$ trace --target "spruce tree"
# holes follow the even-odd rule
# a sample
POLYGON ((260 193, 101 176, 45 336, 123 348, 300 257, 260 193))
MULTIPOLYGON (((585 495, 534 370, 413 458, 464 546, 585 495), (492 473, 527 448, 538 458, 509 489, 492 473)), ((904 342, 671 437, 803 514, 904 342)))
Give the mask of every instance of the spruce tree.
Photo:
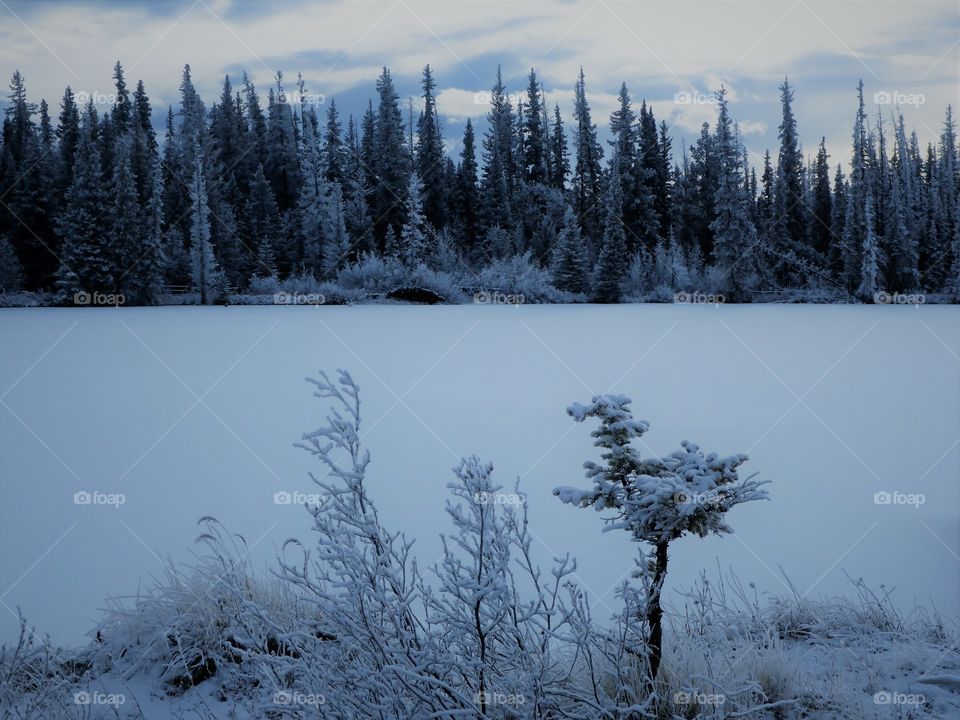
POLYGON ((0 167, 0 232, 6 234, 21 261, 25 288, 31 290, 47 287, 56 268, 59 244, 54 225, 54 204, 56 200, 56 175, 55 154, 48 117, 44 120, 44 102, 40 107, 41 125, 39 131, 33 117, 38 111, 37 106, 28 100, 25 80, 18 70, 12 76, 3 126, 3 143, 0 167), (43 138, 44 131, 48 137, 46 143, 43 138))
POLYGON ((428 254, 429 235, 425 223, 422 206, 420 180, 415 173, 410 175, 409 188, 407 194, 406 220, 401 231, 396 256, 409 268, 413 268, 425 260, 428 254))
MULTIPOLYGON (((661 221, 660 232, 660 237, 668 238, 672 230, 673 216, 673 183, 672 160, 672 142, 666 122, 661 120, 659 136, 659 155, 657 159, 656 176, 657 181, 655 186, 654 203, 656 211, 661 221)), ((652 119, 652 108, 651 108, 649 112, 652 119)))
POLYGON ((879 289, 878 284, 881 261, 881 253, 875 227, 874 199, 872 194, 867 194, 865 202, 865 233, 861 253, 860 283, 857 289, 857 295, 864 303, 872 303, 879 289))
POLYGON ((608 122, 613 139, 609 141, 618 164, 610 170, 618 174, 624 200, 623 221, 627 231, 627 249, 630 256, 636 251, 643 229, 639 226, 643 221, 650 222, 650 215, 641 220, 639 213, 642 207, 652 211, 652 199, 642 184, 643 168, 638 157, 636 113, 633 111, 631 98, 626 83, 622 83, 618 97, 618 107, 611 114, 608 122))
POLYGON ((390 71, 385 66, 377 80, 376 87, 379 98, 372 149, 372 167, 375 173, 371 187, 371 208, 375 226, 375 234, 380 239, 385 238, 387 226, 399 231, 405 220, 404 210, 409 183, 410 159, 404 136, 404 128, 397 94, 390 71))
POLYGON ((596 126, 592 123, 590 107, 586 95, 584 72, 582 66, 575 87, 575 98, 574 115, 576 126, 574 133, 575 161, 572 182, 573 207, 583 235, 590 249, 591 257, 595 257, 601 226, 601 214, 600 203, 602 191, 602 175, 601 166, 602 150, 597 139, 596 126))
POLYGON ((815 161, 814 174, 813 203, 812 201, 811 243, 820 261, 820 265, 829 266, 830 249, 834 239, 834 235, 832 226, 833 210, 830 175, 829 158, 825 144, 825 137, 822 137, 815 161))
POLYGON ((636 226, 634 232, 648 251, 661 239, 661 228, 668 227, 669 201, 668 197, 669 165, 665 164, 652 108, 643 101, 638 119, 639 125, 637 155, 638 170, 636 174, 636 183, 637 189, 632 212, 636 226))
POLYGON ((108 211, 107 229, 113 264, 115 285, 112 290, 132 299, 136 294, 136 281, 137 266, 142 250, 143 209, 140 203, 132 167, 135 149, 132 129, 128 129, 116 142, 113 173, 109 197, 112 203, 108 211))
POLYGON ((223 291, 223 280, 213 250, 211 239, 206 181, 203 168, 203 152, 200 144, 196 143, 193 153, 194 159, 194 170, 190 185, 191 213, 190 255, 194 288, 199 294, 199 304, 206 305, 218 300, 223 291))
POLYGON ((748 301, 752 290, 757 284, 756 260, 754 248, 756 244, 756 230, 750 219, 749 199, 744 189, 740 140, 729 114, 725 88, 721 87, 717 94, 718 114, 716 136, 716 149, 719 161, 719 183, 715 200, 716 216, 710 226, 714 234, 715 250, 715 264, 720 274, 718 289, 735 302, 748 301))
POLYGON ((548 181, 551 187, 561 191, 565 190, 566 179, 570 171, 569 155, 559 105, 555 103, 554 112, 554 118, 550 136, 549 159, 549 176, 548 181))
POLYGON ((291 104, 283 86, 283 74, 279 71, 275 77, 275 88, 271 88, 269 96, 266 147, 266 161, 264 165, 264 172, 273 190, 278 209, 282 212, 295 206, 299 181, 299 174, 297 162, 297 141, 291 104))
POLYGON ((351 245, 346 223, 347 211, 340 183, 327 181, 325 185, 325 192, 323 198, 323 222, 322 231, 324 240, 323 255, 323 277, 334 277, 349 255, 351 245))
POLYGON ((829 265, 832 277, 842 285, 844 284, 844 251, 843 239, 845 235, 845 227, 847 208, 847 185, 841 164, 838 163, 834 177, 833 186, 831 223, 832 235, 829 256, 829 265))
POLYGON ((424 218, 435 228, 442 228, 447 222, 447 188, 444 182, 445 158, 439 118, 437 114, 435 95, 435 83, 430 66, 426 65, 424 69, 421 83, 424 106, 417 123, 417 142, 415 160, 416 169, 423 191, 422 198, 424 218))
POLYGON ((475 262, 481 259, 479 255, 480 243, 480 199, 478 183, 478 168, 476 156, 475 137, 472 122, 468 117, 466 124, 461 152, 461 161, 457 171, 455 198, 455 206, 459 222, 456 231, 459 239, 460 251, 464 256, 475 262))
POLYGON ((803 260, 811 260, 811 254, 807 246, 807 213, 803 190, 803 159, 799 144, 797 125, 793 110, 794 93, 786 77, 779 87, 782 116, 779 132, 780 147, 775 178, 774 196, 775 216, 774 236, 771 240, 773 248, 778 251, 778 259, 774 267, 776 277, 781 284, 795 287, 804 281, 803 274, 796 266, 784 261, 783 257, 792 255, 803 260))
POLYGON ((80 125, 80 112, 76 103, 74 94, 71 88, 67 85, 61 103, 61 108, 58 127, 56 133, 59 140, 59 173, 57 185, 58 189, 58 201, 62 202, 63 196, 72 183, 74 158, 79 139, 80 125))
MULTIPOLYGON (((487 117, 488 127, 483 140, 483 157, 484 163, 480 185, 481 205, 481 226, 487 234, 491 228, 513 229, 513 210, 512 206, 515 175, 515 156, 512 106, 503 83, 501 70, 498 66, 496 85, 491 89, 490 108, 487 117)), ((484 254, 492 252, 494 248, 486 248, 484 254)))
POLYGON ((611 159, 610 168, 607 174, 607 188, 604 200, 604 228, 601 247, 594 274, 594 300, 603 303, 615 303, 621 300, 621 287, 626 274, 629 262, 624 228, 622 218, 623 200, 619 174, 616 170, 619 160, 615 154, 611 159))
POLYGON ((690 245, 697 247, 702 257, 708 261, 714 259, 714 235, 711 226, 716 217, 715 201, 719 187, 720 173, 720 161, 716 137, 710 133, 709 123, 703 123, 699 137, 691 150, 689 170, 687 203, 691 206, 687 219, 694 242, 690 245))
POLYGON ((69 301, 76 293, 111 292, 115 281, 114 270, 107 233, 106 210, 106 199, 101 180, 100 150, 94 133, 97 121, 96 113, 91 102, 82 118, 73 172, 73 180, 65 198, 65 205, 58 222, 58 230, 63 240, 60 268, 57 272, 57 288, 69 301))
POLYGON ((246 126, 245 153, 248 153, 249 161, 248 167, 251 171, 259 164, 264 165, 267 161, 267 125, 258 94, 255 86, 244 72, 242 78, 246 126))
POLYGON ((111 120, 114 132, 118 138, 125 134, 130 128, 134 120, 132 110, 130 94, 127 87, 123 70, 118 60, 114 65, 113 76, 115 83, 115 102, 111 110, 111 120))
POLYGON ((297 205, 299 248, 298 264, 303 271, 318 278, 324 271, 324 247, 325 241, 323 223, 324 209, 323 205, 327 182, 324 176, 323 160, 314 133, 312 125, 308 122, 304 126, 300 136, 299 146, 301 181, 297 205))
POLYGON ((163 246, 163 196, 162 179, 156 159, 149 175, 152 180, 152 185, 145 209, 145 222, 142 229, 142 242, 131 289, 132 302, 136 304, 149 305, 159 304, 163 289, 165 268, 167 261, 163 246))
POLYGON ((249 265, 252 275, 266 277, 277 273, 275 245, 279 234, 280 220, 276 202, 268 180, 262 167, 258 164, 251 179, 244 217, 244 234, 247 239, 246 246, 251 252, 249 265))
POLYGON ((345 146, 342 136, 342 129, 335 101, 331 99, 327 110, 323 141, 323 166, 326 179, 331 182, 347 183, 347 169, 349 149, 345 146))
POLYGON ((582 293, 587 291, 588 262, 576 217, 571 207, 567 207, 564 216, 562 228, 553 252, 551 273, 554 286, 562 290, 577 293, 582 293))
POLYGON ((523 178, 529 183, 546 183, 548 178, 547 160, 548 156, 547 138, 544 131, 543 118, 543 105, 540 85, 534 69, 532 67, 528 76, 527 101, 524 109, 523 122, 523 128, 524 148, 522 160, 523 166, 522 170, 523 178))
POLYGON ((868 223, 866 216, 867 198, 870 194, 870 169, 868 163, 868 153, 863 94, 863 80, 858 83, 858 108, 854 125, 853 138, 853 153, 846 206, 842 244, 844 275, 844 283, 852 293, 862 284, 863 250, 867 235, 872 226, 872 220, 868 223))

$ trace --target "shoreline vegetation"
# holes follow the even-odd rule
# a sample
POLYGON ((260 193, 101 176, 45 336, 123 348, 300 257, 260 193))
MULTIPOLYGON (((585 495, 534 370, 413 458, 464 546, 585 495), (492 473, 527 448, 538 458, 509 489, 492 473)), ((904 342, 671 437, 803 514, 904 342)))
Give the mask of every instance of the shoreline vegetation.
POLYGON ((855 87, 850 164, 831 164, 823 139, 812 155, 801 147, 789 79, 780 84, 779 145, 756 166, 748 156, 724 87, 710 97, 678 92, 675 103, 708 102, 717 114, 689 147, 676 148, 669 126, 623 84, 609 122, 611 141, 600 142, 582 69, 573 87, 574 117, 566 123, 558 105, 549 108, 534 68, 524 93, 509 95, 499 71, 495 85, 476 99, 489 107, 480 138, 468 120, 457 154, 447 154, 433 71, 424 67, 419 111, 403 103, 385 66, 363 116, 341 118, 334 99, 310 93, 302 76, 290 85, 279 71, 265 98, 244 73, 237 89, 226 76, 220 97, 209 106, 199 97, 188 65, 183 68, 178 106, 169 108, 162 138, 153 128, 151 102, 142 81, 131 91, 120 62, 114 67, 115 93, 93 94, 66 88, 55 119, 46 100, 32 102, 19 70, 12 75, 0 147, 0 305, 117 305, 258 303, 282 293, 322 296, 329 302, 460 302, 482 293, 522 296, 526 302, 671 302, 680 297, 721 297, 728 302, 849 302, 911 304, 960 300, 960 153, 952 107, 948 106, 939 139, 925 148, 907 126, 895 96, 881 90, 872 97, 877 112, 868 112, 863 83, 855 87))

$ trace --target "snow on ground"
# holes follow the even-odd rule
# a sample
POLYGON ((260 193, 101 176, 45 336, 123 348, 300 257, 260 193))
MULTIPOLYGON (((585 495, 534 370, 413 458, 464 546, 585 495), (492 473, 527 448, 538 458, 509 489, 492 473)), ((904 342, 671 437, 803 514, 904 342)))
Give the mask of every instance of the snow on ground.
POLYGON ((749 452, 745 469, 771 481, 772 502, 737 507, 728 517, 737 534, 726 538, 676 542, 667 584, 673 589, 690 585, 703 567, 729 567, 761 589, 784 594, 779 566, 808 597, 851 593, 844 571, 871 584, 897 588, 893 599, 904 611, 922 603, 955 617, 960 604, 960 315, 955 307, 727 306, 629 306, 259 307, 0 310, 0 642, 14 639, 16 605, 57 643, 78 644, 95 624, 106 595, 128 595, 161 571, 160 558, 189 559, 198 517, 209 513, 246 538, 263 568, 291 535, 309 541, 309 520, 303 508, 275 502, 275 493, 311 493, 311 458, 291 444, 320 423, 326 408, 302 379, 320 369, 348 368, 361 386, 372 491, 386 525, 415 535, 420 565, 429 566, 441 552, 437 533, 447 530, 444 489, 459 456, 475 453, 494 463, 497 480, 510 487, 517 476, 531 499, 531 520, 543 558, 570 551, 579 558, 578 578, 592 593, 597 618, 617 607, 613 589, 631 568, 634 550, 623 533, 602 533, 598 516, 561 505, 549 492, 556 485, 585 485, 580 464, 594 455, 588 428, 573 424, 563 408, 609 390, 632 396, 637 416, 652 423, 644 440, 652 453, 670 452, 685 438, 722 453, 749 452))

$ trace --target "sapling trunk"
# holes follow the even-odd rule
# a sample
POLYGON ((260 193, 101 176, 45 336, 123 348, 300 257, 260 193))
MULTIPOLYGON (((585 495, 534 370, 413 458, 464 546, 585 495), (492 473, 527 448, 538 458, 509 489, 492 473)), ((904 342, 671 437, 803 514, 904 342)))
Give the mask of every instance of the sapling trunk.
POLYGON ((663 611, 661 603, 661 592, 667 570, 668 558, 668 541, 660 541, 656 545, 654 575, 647 602, 647 620, 649 631, 648 650, 651 682, 656 679, 661 662, 662 654, 662 625, 663 611))

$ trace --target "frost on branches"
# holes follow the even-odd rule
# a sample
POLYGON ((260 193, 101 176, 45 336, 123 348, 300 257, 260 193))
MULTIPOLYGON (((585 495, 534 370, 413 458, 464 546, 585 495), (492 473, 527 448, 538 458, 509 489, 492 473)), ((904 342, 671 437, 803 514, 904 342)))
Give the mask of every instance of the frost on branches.
POLYGON ((769 498, 761 486, 766 482, 738 476, 738 468, 748 459, 744 453, 721 458, 715 453, 704 455, 696 444, 683 441, 680 449, 665 457, 642 458, 630 442, 645 435, 650 426, 647 422, 634 419, 628 396, 607 394, 594 397, 589 405, 574 403, 566 411, 578 422, 597 417, 601 426, 590 433, 602 451, 602 464, 589 461, 584 464, 587 479, 594 484, 588 491, 560 486, 553 491, 562 502, 580 507, 616 511, 607 521, 606 530, 621 529, 628 531, 634 540, 652 545, 652 553, 641 552, 638 574, 644 582, 645 597, 638 613, 647 626, 636 629, 640 634, 636 652, 648 661, 651 681, 657 675, 662 653, 662 611, 660 596, 667 569, 669 543, 687 533, 700 535, 732 533, 725 519, 726 512, 736 505, 748 501, 769 498))
MULTIPOLYGON (((560 716, 560 707, 598 707, 571 674, 571 659, 577 656, 569 637, 590 635, 589 622, 567 577, 576 569, 569 557, 557 559, 548 577, 531 560, 532 537, 528 531, 526 500, 517 487, 505 503, 501 487, 491 480, 492 466, 472 457, 461 462, 449 487, 455 500, 447 505, 456 532, 444 541, 444 552, 430 584, 423 578, 411 553, 412 541, 383 528, 364 481, 369 455, 360 445, 360 392, 349 374, 341 371, 336 382, 323 373, 313 383, 316 396, 333 402, 325 427, 304 436, 298 446, 317 457, 324 474, 312 477, 322 492, 323 502, 309 508, 318 538, 315 550, 303 549, 297 562, 285 558, 281 572, 315 608, 318 627, 310 633, 286 636, 292 651, 271 659, 278 692, 320 692, 338 716, 399 718, 448 717, 560 716)), ((290 540, 286 550, 300 544, 290 540)))

